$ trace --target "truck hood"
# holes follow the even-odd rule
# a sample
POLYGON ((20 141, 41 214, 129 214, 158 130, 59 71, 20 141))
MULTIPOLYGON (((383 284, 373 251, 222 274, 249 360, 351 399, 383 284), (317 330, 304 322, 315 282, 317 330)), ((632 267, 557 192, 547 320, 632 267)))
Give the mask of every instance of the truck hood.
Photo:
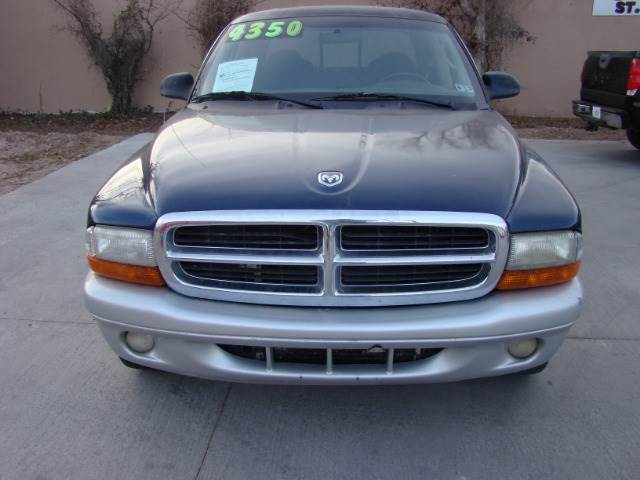
POLYGON ((496 214, 504 218, 512 207, 520 179, 522 167, 520 144, 507 122, 494 111, 451 111, 421 107, 403 110, 378 107, 353 110, 316 110, 293 108, 280 109, 256 107, 226 108, 215 105, 216 109, 188 108, 178 113, 159 133, 144 160, 147 174, 148 194, 158 216, 171 212, 234 209, 363 209, 438 211, 470 211, 496 214), (319 172, 341 172, 344 180, 338 186, 326 187, 318 182, 319 172))

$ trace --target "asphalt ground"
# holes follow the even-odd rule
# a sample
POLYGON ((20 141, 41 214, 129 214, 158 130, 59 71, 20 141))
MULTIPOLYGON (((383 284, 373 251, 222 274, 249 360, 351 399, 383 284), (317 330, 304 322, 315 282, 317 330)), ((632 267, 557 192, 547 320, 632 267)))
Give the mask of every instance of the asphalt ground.
POLYGON ((83 242, 87 204, 98 187, 123 160, 151 137, 143 134, 72 164, 0 198, 0 479, 324 479, 610 479, 640 479, 640 221, 640 153, 622 142, 529 141, 562 176, 579 201, 584 213, 585 251, 582 274, 586 301, 583 315, 546 371, 535 377, 506 377, 437 385, 366 387, 316 387, 227 384, 155 372, 140 372, 124 368, 107 346, 83 306, 81 290, 86 269, 83 242))

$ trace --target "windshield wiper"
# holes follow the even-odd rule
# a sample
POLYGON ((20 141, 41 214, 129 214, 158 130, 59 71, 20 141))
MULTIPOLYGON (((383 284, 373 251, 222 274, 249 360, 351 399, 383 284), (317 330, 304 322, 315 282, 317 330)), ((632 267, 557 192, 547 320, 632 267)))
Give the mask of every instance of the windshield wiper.
POLYGON ((408 96, 400 95, 369 92, 357 92, 355 93, 341 94, 333 96, 314 98, 310 100, 317 101, 358 101, 362 100, 369 101, 406 101, 420 103, 437 107, 455 110, 456 108, 450 103, 439 102, 408 96))
POLYGON ((322 109, 322 105, 313 104, 297 100, 259 92, 233 91, 228 92, 214 92, 194 97, 191 102, 199 103, 204 101, 227 100, 243 100, 256 101, 271 100, 287 102, 307 107, 307 108, 322 109))

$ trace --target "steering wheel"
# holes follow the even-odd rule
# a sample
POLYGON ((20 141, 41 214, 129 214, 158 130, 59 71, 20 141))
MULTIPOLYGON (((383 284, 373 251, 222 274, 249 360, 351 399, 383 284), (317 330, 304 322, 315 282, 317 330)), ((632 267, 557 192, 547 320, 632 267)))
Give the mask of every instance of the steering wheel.
POLYGON ((411 72, 396 72, 390 74, 379 80, 379 83, 383 83, 383 82, 391 80, 395 78, 418 79, 419 81, 426 82, 427 78, 419 73, 411 72))

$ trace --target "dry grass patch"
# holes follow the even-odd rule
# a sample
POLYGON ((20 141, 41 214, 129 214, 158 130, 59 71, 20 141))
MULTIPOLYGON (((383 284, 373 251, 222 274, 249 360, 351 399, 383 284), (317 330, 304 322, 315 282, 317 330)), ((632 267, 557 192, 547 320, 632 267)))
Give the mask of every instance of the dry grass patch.
POLYGON ((89 132, 84 132, 75 134, 54 132, 44 134, 32 132, 8 131, 0 131, 0 194, 9 192, 20 186, 33 181, 71 162, 114 144, 127 137, 120 135, 112 135, 89 132))

